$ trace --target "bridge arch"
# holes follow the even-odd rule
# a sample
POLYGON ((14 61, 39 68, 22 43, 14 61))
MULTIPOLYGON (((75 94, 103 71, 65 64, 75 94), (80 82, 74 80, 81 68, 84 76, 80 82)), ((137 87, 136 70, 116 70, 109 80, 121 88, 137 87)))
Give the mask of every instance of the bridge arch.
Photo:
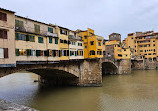
POLYGON ((0 68, 0 77, 6 76, 17 72, 26 71, 32 72, 38 75, 39 75, 40 81, 40 82, 45 83, 56 86, 57 85, 77 85, 79 82, 79 73, 78 73, 79 71, 78 66, 73 66, 69 67, 71 66, 59 65, 61 66, 57 65, 17 65, 17 67, 7 68, 0 68))
POLYGON ((118 68, 114 62, 108 61, 103 61, 102 64, 102 75, 116 74, 118 74, 118 68))

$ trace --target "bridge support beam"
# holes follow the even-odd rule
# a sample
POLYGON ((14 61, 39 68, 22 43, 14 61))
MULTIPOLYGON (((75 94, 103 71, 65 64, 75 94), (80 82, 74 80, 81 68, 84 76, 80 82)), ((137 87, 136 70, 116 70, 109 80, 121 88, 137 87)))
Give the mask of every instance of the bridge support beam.
POLYGON ((84 62, 80 64, 80 73, 79 82, 79 86, 93 86, 91 87, 96 86, 102 86, 102 63, 101 59, 90 59, 88 60, 84 60, 84 62))

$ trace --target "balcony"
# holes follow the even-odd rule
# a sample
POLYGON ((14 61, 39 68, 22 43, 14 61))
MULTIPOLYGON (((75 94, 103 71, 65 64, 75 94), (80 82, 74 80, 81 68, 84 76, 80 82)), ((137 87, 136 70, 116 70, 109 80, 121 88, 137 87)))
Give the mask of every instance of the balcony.
POLYGON ((35 28, 27 27, 17 27, 19 26, 15 27, 15 31, 19 32, 23 32, 27 33, 40 35, 43 36, 48 36, 57 37, 59 36, 55 33, 51 33, 47 31, 43 30, 35 30, 35 28))
POLYGON ((15 27, 15 31, 26 32, 26 29, 23 27, 15 27))
POLYGON ((53 33, 47 32, 47 36, 56 37, 57 37, 59 36, 55 33, 53 33))
POLYGON ((69 35, 68 38, 71 39, 75 39, 77 38, 73 35, 69 35))

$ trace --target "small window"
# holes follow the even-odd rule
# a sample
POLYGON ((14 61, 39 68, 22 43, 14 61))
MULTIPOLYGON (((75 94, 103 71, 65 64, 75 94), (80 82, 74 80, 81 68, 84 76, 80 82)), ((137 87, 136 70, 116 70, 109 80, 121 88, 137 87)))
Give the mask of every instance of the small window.
POLYGON ((55 44, 58 44, 58 38, 55 38, 55 44))
POLYGON ((44 37, 38 37, 38 43, 44 43, 43 38, 44 37))
POLYGON ((90 53, 90 55, 95 55, 95 51, 93 50, 91 50, 90 53))
POLYGON ((119 57, 122 57, 122 54, 118 54, 119 57))
POLYGON ((85 49, 87 49, 87 46, 85 46, 85 49))
POLYGON ((48 27, 48 32, 53 33, 53 28, 48 27))
POLYGON ((52 43, 53 42, 52 37, 49 37, 49 43, 52 43))
POLYGON ((101 42, 98 42, 98 46, 101 46, 101 42))
POLYGON ((5 13, 0 12, 0 20, 5 21, 7 21, 7 14, 5 13))
POLYGON ((9 38, 7 36, 7 31, 3 30, 0 30, 0 38, 5 39, 9 38))
POLYGON ((94 41, 90 41, 90 44, 93 45, 94 45, 94 41))

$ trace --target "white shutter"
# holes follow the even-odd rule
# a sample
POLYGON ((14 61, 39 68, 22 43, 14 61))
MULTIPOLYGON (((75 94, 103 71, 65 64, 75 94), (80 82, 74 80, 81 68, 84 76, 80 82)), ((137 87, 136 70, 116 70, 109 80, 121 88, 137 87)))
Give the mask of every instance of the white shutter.
POLYGON ((4 51, 1 47, 0 50, 0 58, 4 58, 4 51))

